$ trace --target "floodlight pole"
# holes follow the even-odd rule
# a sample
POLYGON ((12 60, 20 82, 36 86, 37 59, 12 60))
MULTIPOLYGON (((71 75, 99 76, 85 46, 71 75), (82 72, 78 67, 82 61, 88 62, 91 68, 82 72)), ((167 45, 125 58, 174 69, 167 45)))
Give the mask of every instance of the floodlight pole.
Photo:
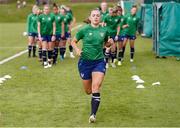
POLYGON ((121 3, 121 7, 123 10, 122 14, 124 15, 125 14, 124 9, 124 1, 123 0, 119 0, 119 3, 121 3))

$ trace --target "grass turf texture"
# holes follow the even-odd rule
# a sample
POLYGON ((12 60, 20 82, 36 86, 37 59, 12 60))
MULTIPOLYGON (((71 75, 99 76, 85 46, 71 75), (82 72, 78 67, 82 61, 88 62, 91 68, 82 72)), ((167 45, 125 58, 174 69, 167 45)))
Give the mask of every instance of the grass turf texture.
MULTIPOLYGON (((129 63, 129 49, 127 47, 125 59, 122 66, 115 69, 111 68, 108 68, 101 92, 102 99, 99 111, 97 114, 97 123, 93 124, 88 124, 88 121, 90 109, 90 96, 85 95, 82 86, 81 80, 78 73, 77 66, 78 58, 74 59, 70 59, 67 57, 64 62, 60 62, 55 66, 49 69, 43 69, 43 68, 36 58, 27 58, 27 54, 0 66, 0 77, 6 74, 10 74, 13 78, 0 85, 0 126, 35 126, 39 127, 50 126, 128 126, 137 126, 135 127, 146 126, 152 127, 159 126, 180 126, 180 110, 179 108, 180 104, 179 85, 180 81, 179 77, 180 73, 179 61, 176 61, 175 58, 161 59, 155 59, 155 58, 151 50, 152 47, 151 40, 138 37, 136 44, 136 48, 135 63, 129 63), (139 75, 145 82, 145 89, 136 89, 136 86, 135 82, 131 80, 131 76, 135 74, 139 75), (152 82, 160 81, 161 85, 157 87, 151 86, 152 82), (21 70, 20 66, 27 66, 27 70, 21 70)), ((0 25, 8 29, 1 36, 0 46, 13 47, 22 46, 22 47, 26 46, 26 39, 20 34, 24 29, 24 24, 10 24, 14 29, 10 30, 9 24, 2 24, 0 25), (15 34, 8 38, 9 32, 14 33, 15 34), (5 37, 9 40, 6 42, 5 37)), ((10 50, 1 52, 1 59, 15 53, 10 50)), ((20 50, 16 48, 17 52, 20 50)))
MULTIPOLYGON (((7 4, 0 4, 0 22, 6 23, 6 22, 10 23, 19 22, 26 22, 27 16, 31 12, 33 4, 32 2, 28 4, 27 5, 25 8, 17 9, 15 3, 7 4)), ((90 10, 97 8, 99 5, 99 3, 73 3, 67 2, 61 1, 63 2, 58 3, 58 5, 64 4, 70 7, 71 7, 72 10, 77 22, 81 22, 86 19, 87 19, 88 15, 90 12, 90 10)), ((114 5, 116 3, 109 3, 110 6, 114 5)), ((42 5, 40 8, 42 9, 42 5)))
MULTIPOLYGON (((90 109, 90 96, 85 95, 77 69, 78 57, 74 60, 67 58, 64 62, 60 62, 55 66, 50 69, 45 70, 38 61, 37 58, 28 59, 26 54, 18 58, 0 66, 0 77, 6 74, 10 74, 13 78, 0 85, 0 126, 4 127, 7 126, 58 126, 130 126, 147 126, 151 127, 156 126, 180 126, 180 112, 179 108, 180 104, 179 85, 180 81, 179 77, 180 73, 179 61, 176 61, 175 58, 161 59, 155 59, 155 58, 151 50, 152 46, 150 39, 145 39, 138 37, 136 44, 136 50, 135 61, 132 65, 129 61, 129 48, 127 48, 125 61, 124 61, 122 66, 115 69, 109 68, 107 72, 101 93, 102 97, 100 108, 97 117, 97 124, 88 124, 88 121, 90 109), (139 75, 146 83, 144 84, 146 88, 141 90, 136 89, 136 85, 134 81, 131 80, 131 76, 135 74, 139 75), (160 81, 162 86, 156 87, 152 87, 151 84, 156 81, 160 81), (27 66, 27 70, 21 70, 20 66, 27 66)), ((0 24, 0 60, 8 57, 26 48, 27 46, 26 37, 23 37, 21 33, 25 31, 25 23, 12 23, 15 22, 26 22, 26 15, 31 11, 32 1, 27 7, 19 10, 16 7, 14 3, 6 5, 0 5, 0 22, 12 22, 0 24)), ((73 4, 63 1, 66 4, 71 6, 78 23, 83 20, 84 20, 91 9, 98 6, 98 3, 84 4, 73 4)))
POLYGON ((28 43, 24 43, 27 42, 27 38, 22 36, 24 31, 26 31, 26 25, 21 23, 15 23, 17 24, 11 23, 0 23, 0 60, 2 60, 17 53, 18 52, 22 51, 22 50, 26 49, 28 43))

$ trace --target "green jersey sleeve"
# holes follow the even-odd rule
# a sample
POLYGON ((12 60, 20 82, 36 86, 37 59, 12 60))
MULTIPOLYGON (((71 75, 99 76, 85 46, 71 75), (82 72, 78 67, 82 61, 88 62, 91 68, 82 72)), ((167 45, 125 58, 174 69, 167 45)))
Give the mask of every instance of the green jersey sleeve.
POLYGON ((107 23, 107 21, 108 15, 106 15, 105 17, 104 15, 103 22, 107 23))
POLYGON ((84 28, 81 29, 77 32, 75 38, 76 36, 77 41, 81 40, 84 36, 84 28))
POLYGON ((118 22, 118 27, 123 27, 121 26, 125 25, 125 18, 123 17, 121 17, 121 19, 119 23, 118 22))
POLYGON ((73 21, 73 17, 70 13, 69 16, 69 23, 73 21))
POLYGON ((41 22, 41 15, 39 15, 37 19, 38 22, 41 22))
POLYGON ((55 16, 56 15, 52 14, 52 22, 55 22, 55 16))
POLYGON ((123 19, 124 19, 123 22, 124 25, 127 24, 127 17, 129 16, 125 15, 123 19))
POLYGON ((137 17, 137 26, 141 25, 140 24, 140 19, 141 18, 137 17))
POLYGON ((30 18, 32 16, 28 15, 27 20, 27 32, 30 32, 30 21, 31 23, 30 18))

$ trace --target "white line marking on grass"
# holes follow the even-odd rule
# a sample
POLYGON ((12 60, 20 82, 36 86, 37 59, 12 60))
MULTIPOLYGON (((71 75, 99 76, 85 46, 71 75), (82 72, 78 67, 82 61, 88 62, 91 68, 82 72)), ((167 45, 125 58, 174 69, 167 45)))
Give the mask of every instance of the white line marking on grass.
POLYGON ((25 48, 27 47, 0 47, 0 49, 16 49, 25 48))
POLYGON ((1 65, 7 62, 20 56, 28 52, 28 50, 23 50, 25 51, 22 51, 12 56, 1 61, 0 60, 0 65, 1 65))
MULTIPOLYGON (((5 59, 1 61, 0 60, 0 65, 4 64, 5 63, 18 57, 28 52, 28 50, 23 50, 25 51, 22 51, 12 56, 5 59)), ((72 27, 72 31, 76 30, 77 29, 83 25, 81 24, 77 26, 73 28, 72 27)))

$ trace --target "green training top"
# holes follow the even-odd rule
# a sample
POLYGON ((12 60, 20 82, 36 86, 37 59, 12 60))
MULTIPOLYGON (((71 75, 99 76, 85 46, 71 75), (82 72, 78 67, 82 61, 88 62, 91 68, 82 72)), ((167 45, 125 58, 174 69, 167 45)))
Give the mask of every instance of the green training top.
POLYGON ((56 29, 56 35, 59 34, 63 33, 62 32, 62 22, 64 22, 64 16, 63 15, 58 13, 59 14, 53 14, 55 15, 56 29))
POLYGON ((120 26, 120 30, 119 35, 122 36, 126 34, 123 28, 124 22, 124 16, 123 15, 119 16, 121 17, 121 22, 117 25, 120 26))
POLYGON ((69 30, 69 26, 72 21, 73 21, 73 17, 71 13, 67 13, 64 18, 65 30, 65 32, 68 32, 69 30))
POLYGON ((106 14, 107 16, 109 12, 107 11, 103 13, 101 10, 101 22, 103 22, 105 17, 106 17, 106 14))
POLYGON ((110 35, 111 36, 115 36, 117 32, 117 27, 120 22, 120 18, 122 17, 118 16, 112 16, 108 15, 104 18, 104 22, 106 23, 106 26, 110 35))
POLYGON ((73 16, 72 10, 68 11, 67 10, 67 14, 69 14, 73 16))
POLYGON ((95 28, 90 25, 87 25, 85 26, 77 32, 75 38, 76 36, 76 38, 78 42, 81 38, 83 43, 82 50, 83 51, 81 57, 81 58, 85 60, 96 60, 103 59, 104 57, 103 51, 104 41, 105 43, 108 39, 108 32, 106 28, 104 27, 99 26, 98 28, 95 28))
POLYGON ((27 32, 30 33, 37 33, 37 23, 38 15, 32 13, 28 15, 27 22, 27 32))
POLYGON ((55 18, 54 14, 50 13, 50 14, 45 15, 47 14, 43 14, 39 15, 38 20, 38 22, 40 22, 41 35, 52 35, 53 33, 53 22, 55 22, 55 18))
POLYGON ((132 36, 136 35, 137 27, 139 22, 139 18, 135 15, 127 14, 124 18, 124 24, 128 24, 129 27, 125 28, 124 30, 126 34, 132 36))

